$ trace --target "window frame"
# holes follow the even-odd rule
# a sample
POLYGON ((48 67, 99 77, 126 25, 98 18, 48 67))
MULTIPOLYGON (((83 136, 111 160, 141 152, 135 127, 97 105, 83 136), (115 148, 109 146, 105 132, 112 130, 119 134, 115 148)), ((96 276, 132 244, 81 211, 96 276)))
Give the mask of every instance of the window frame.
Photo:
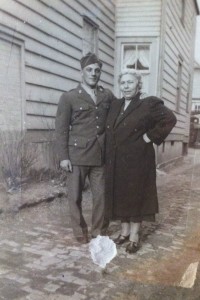
MULTIPOLYGON (((95 53, 97 56, 98 54, 98 45, 99 35, 98 37, 99 31, 99 25, 92 20, 92 19, 85 15, 83 15, 83 33, 84 31, 84 25, 85 23, 93 28, 94 32, 94 49, 91 49, 90 52, 95 53)), ((85 51, 84 47, 84 43, 85 39, 84 40, 84 36, 83 34, 82 43, 82 54, 84 55, 88 53, 88 51, 85 51)), ((87 40, 86 42, 88 43, 87 40)))
POLYGON ((181 2, 181 14, 180 19, 183 26, 185 26, 185 20, 186 6, 186 0, 180 0, 181 2))
POLYGON ((181 103, 182 85, 183 69, 183 62, 184 62, 182 57, 179 55, 178 61, 177 76, 177 83, 176 92, 177 90, 176 95, 176 112, 179 113, 180 113, 181 103))
POLYGON ((6 32, 4 32, 0 25, 0 40, 4 40, 9 43, 13 44, 19 47, 20 49, 20 79, 21 83, 20 87, 21 99, 21 108, 22 112, 21 117, 21 130, 26 130, 26 105, 25 86, 25 42, 23 39, 16 37, 13 36, 13 31, 12 33, 6 32))
POLYGON ((122 69, 123 66, 121 65, 122 61, 122 57, 123 44, 127 45, 127 44, 131 45, 138 44, 149 44, 150 46, 150 67, 149 80, 150 84, 149 85, 148 94, 154 96, 158 96, 159 92, 158 83, 159 85, 159 80, 158 76, 159 70, 159 55, 160 47, 159 38, 157 37, 146 37, 132 36, 130 37, 117 37, 116 40, 116 51, 114 67, 114 75, 115 73, 114 82, 114 92, 119 98, 120 96, 120 90, 118 82, 119 74, 121 73, 122 69))
POLYGON ((122 47, 121 66, 123 63, 123 59, 126 45, 127 46, 135 46, 136 48, 136 53, 138 53, 138 46, 149 46, 149 65, 150 65, 148 70, 144 70, 134 69, 138 72, 144 74, 150 74, 151 58, 151 43, 134 43, 136 44, 130 43, 132 44, 123 44, 122 47))

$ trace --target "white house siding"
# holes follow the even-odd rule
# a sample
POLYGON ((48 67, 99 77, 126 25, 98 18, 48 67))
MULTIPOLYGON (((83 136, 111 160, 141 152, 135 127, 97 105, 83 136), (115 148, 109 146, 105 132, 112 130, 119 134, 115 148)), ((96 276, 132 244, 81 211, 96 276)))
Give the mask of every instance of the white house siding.
POLYGON ((166 105, 175 112, 177 119, 177 123, 172 132, 166 140, 165 144, 158 148, 158 162, 169 160, 187 153, 187 148, 189 140, 190 117, 192 90, 193 72, 194 50, 195 24, 197 12, 196 8, 195 1, 187 0, 185 2, 185 8, 184 23, 181 19, 181 0, 163 0, 163 21, 161 33, 162 38, 161 53, 161 57, 163 57, 161 64, 160 80, 159 84, 161 88, 160 93, 161 98, 165 101, 166 105), (178 64, 180 57, 182 60, 181 93, 179 110, 178 111, 176 105, 177 99, 178 66, 178 64))
POLYGON ((161 80, 161 97, 167 102, 169 107, 176 112, 177 119, 177 123, 176 127, 173 131, 174 136, 174 140, 186 143, 188 142, 189 132, 189 117, 191 104, 192 78, 194 51, 195 21, 197 13, 195 5, 195 1, 185 0, 185 13, 184 22, 181 21, 181 0, 169 0, 165 2, 165 26, 162 34, 164 35, 163 52, 164 50, 163 59, 163 66, 161 80), (182 65, 181 96, 180 107, 179 111, 176 111, 177 82, 178 72, 178 63, 180 56, 182 59, 182 65))
POLYGON ((161 8, 161 0, 145 0, 141 1, 133 0, 116 0, 116 37, 149 36, 159 36, 160 32, 161 8))
MULTIPOLYGON (((98 50, 98 54, 103 63, 103 70, 101 79, 101 83, 104 87, 113 88, 114 66, 114 53, 115 7, 112 1, 75 0, 7 0, 0 2, 0 32, 11 38, 19 39, 24 45, 24 54, 23 59, 25 78, 24 93, 24 98, 19 99, 23 102, 25 121, 25 127, 30 135, 38 142, 39 136, 43 138, 46 130, 53 129, 58 100, 62 92, 74 88, 80 80, 80 59, 82 55, 83 15, 87 16, 95 22, 99 27, 98 50)), ((16 51, 13 46, 11 51, 16 51)), ((19 113, 17 118, 22 118, 19 113)), ((20 106, 16 101, 16 107, 20 106)))

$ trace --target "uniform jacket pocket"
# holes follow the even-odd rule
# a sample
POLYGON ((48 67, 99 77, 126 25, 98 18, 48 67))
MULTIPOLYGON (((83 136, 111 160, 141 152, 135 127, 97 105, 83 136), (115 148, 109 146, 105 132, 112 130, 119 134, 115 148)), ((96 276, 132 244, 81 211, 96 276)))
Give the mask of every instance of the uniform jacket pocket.
POLYGON ((110 107, 110 103, 102 103, 102 107, 105 109, 109 109, 110 107))
POLYGON ((77 112, 78 111, 84 111, 89 110, 89 105, 87 104, 79 104, 81 105, 77 105, 73 107, 73 110, 77 112))
POLYGON ((72 120, 71 120, 72 122, 81 116, 83 112, 86 113, 87 113, 87 110, 88 112, 90 108, 88 104, 81 104, 73 107, 72 120))
POLYGON ((86 148, 88 141, 88 139, 84 137, 74 137, 70 136, 69 138, 68 145, 70 146, 74 146, 76 149, 76 147, 79 148, 86 148))

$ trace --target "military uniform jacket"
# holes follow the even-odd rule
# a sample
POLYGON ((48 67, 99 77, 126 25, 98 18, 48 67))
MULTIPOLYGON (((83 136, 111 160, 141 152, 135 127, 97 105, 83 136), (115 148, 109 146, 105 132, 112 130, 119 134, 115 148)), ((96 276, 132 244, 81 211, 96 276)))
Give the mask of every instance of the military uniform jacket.
POLYGON ((105 124, 110 105, 114 98, 114 95, 108 90, 101 87, 97 87, 97 99, 96 104, 80 84, 78 87, 68 92, 63 93, 59 101, 56 119, 56 139, 58 156, 60 160, 64 160, 69 159, 72 163, 72 165, 99 166, 104 163, 104 156, 105 124))

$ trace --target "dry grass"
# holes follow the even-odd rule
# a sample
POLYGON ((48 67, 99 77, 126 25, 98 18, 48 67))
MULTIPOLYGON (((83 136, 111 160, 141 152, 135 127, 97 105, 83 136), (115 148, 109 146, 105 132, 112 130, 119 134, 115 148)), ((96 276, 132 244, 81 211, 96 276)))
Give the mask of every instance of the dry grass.
POLYGON ((1 181, 4 182, 8 190, 13 189, 18 189, 21 185, 24 180, 28 177, 31 169, 37 161, 38 155, 37 149, 37 145, 33 143, 26 143, 25 136, 23 132, 13 131, 7 131, 5 132, 0 132, 0 167, 1 181))

